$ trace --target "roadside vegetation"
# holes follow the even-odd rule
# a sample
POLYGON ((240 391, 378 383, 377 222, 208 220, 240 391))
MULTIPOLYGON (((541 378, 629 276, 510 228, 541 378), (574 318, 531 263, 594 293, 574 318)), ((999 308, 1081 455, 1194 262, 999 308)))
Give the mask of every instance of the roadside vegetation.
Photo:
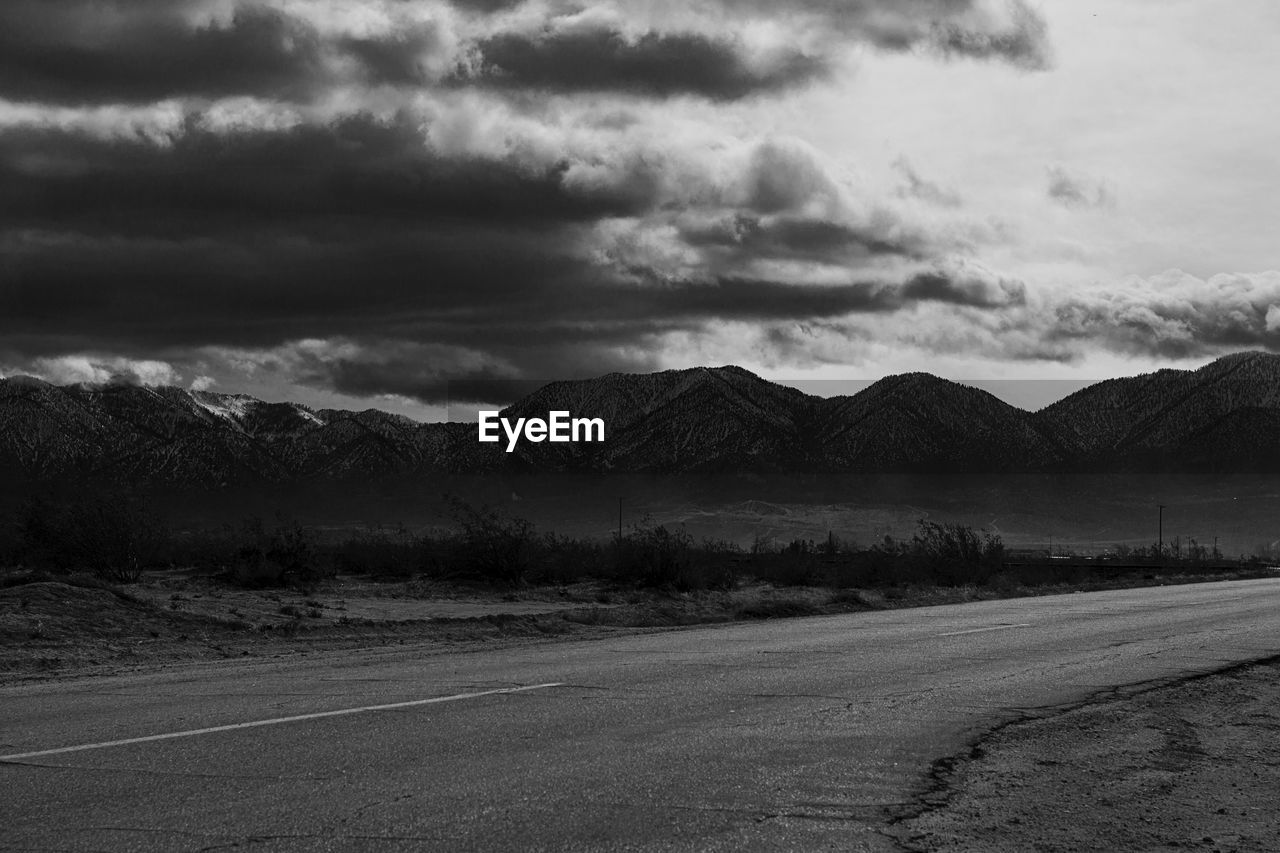
POLYGON ((0 519, 0 671, 57 672, 91 663, 266 654, 295 649, 358 647, 395 642, 458 642, 503 637, 514 639, 848 612, 1082 590, 1272 575, 1262 558, 1228 560, 1202 548, 1139 549, 1091 560, 1008 551, 998 537, 960 525, 920 521, 914 536, 862 545, 829 534, 825 539, 757 540, 749 545, 696 539, 683 528, 643 521, 605 540, 564 536, 499 511, 451 499, 452 526, 433 532, 414 532, 400 525, 337 531, 314 528, 289 517, 253 518, 211 529, 175 529, 141 501, 119 494, 84 494, 61 500, 34 499, 0 519))
POLYGON ((340 574, 388 580, 425 579, 474 587, 510 589, 599 581, 617 586, 678 593, 729 589, 758 581, 778 587, 818 587, 837 590, 918 587, 992 587, 1042 586, 1114 579, 1127 574, 1172 576, 1248 570, 1264 565, 1259 557, 1227 559, 1202 547, 1125 548, 1100 558, 1009 552, 998 537, 966 526, 921 520, 913 537, 862 545, 831 535, 822 540, 794 539, 783 544, 759 538, 747 548, 724 540, 696 540, 684 529, 643 521, 608 540, 570 537, 540 530, 527 520, 450 497, 452 528, 441 532, 413 533, 403 526, 373 526, 341 533, 323 532, 286 516, 245 518, 240 524, 200 530, 173 530, 141 502, 122 495, 90 495, 68 501, 30 500, 0 532, 0 565, 10 570, 89 574, 107 582, 131 583, 148 571, 192 568, 229 586, 251 589, 287 587, 310 588, 340 574))

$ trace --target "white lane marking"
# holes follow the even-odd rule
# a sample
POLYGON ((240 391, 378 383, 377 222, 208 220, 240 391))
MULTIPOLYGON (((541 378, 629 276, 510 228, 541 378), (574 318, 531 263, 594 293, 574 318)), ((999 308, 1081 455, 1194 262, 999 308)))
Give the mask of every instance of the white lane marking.
POLYGON ((498 695, 519 693, 564 686, 565 683, 547 683, 536 685, 498 689, 417 700, 320 712, 169 733, 0 756, 0 762, 8 762, 45 756, 202 735, 362 713, 400 709, 498 695))
POLYGON ((947 637, 978 633, 1012 629, 1019 628, 1030 627, 1030 623, 1021 623, 1017 624, 1009 624, 979 628, 951 632, 936 635, 942 637, 947 637))

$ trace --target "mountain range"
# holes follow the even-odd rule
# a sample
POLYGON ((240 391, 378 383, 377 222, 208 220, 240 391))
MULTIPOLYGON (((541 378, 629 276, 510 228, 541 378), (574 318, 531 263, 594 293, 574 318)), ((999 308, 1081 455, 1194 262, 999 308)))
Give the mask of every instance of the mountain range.
POLYGON ((984 391, 922 373, 886 377, 855 395, 823 398, 770 382, 738 367, 698 368, 639 375, 613 374, 590 380, 553 382, 506 408, 504 418, 543 416, 552 409, 605 419, 609 434, 604 444, 522 444, 510 455, 497 445, 480 444, 473 423, 422 423, 380 411, 314 410, 296 403, 268 403, 243 395, 122 384, 57 386, 29 377, 0 378, 0 476, 28 482, 85 478, 202 489, 235 484, 348 482, 356 479, 419 478, 441 473, 572 471, 680 473, 949 472, 1280 471, 1280 355, 1241 352, 1192 371, 1170 370, 1097 383, 1034 413, 1021 410, 984 391))

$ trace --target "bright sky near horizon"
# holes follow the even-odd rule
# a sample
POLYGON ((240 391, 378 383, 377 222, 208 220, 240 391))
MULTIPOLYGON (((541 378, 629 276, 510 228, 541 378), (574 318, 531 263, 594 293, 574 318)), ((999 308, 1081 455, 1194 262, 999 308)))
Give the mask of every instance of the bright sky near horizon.
POLYGON ((959 380, 989 380, 994 393, 1033 409, 1089 380, 1205 363, 1230 351, 1280 348, 1280 266, 1275 241, 1280 169, 1272 92, 1280 75, 1280 4, 1263 0, 690 0, 130 0, 10 0, 0 11, 0 375, 30 373, 58 382, 116 380, 183 385, 342 408, 378 407, 429 420, 495 382, 734 363, 781 382, 866 380, 919 369, 959 380))

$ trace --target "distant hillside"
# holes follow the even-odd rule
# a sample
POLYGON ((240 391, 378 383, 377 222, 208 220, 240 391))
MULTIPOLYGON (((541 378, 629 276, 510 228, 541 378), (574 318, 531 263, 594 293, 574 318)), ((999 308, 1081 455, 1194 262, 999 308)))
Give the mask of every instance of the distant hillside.
POLYGON ((459 455, 450 447, 475 437, 464 425, 421 425, 401 416, 380 412, 314 411, 295 403, 268 404, 247 396, 125 385, 60 387, 26 377, 0 380, 0 470, 36 479, 83 477, 109 478, 125 482, 201 487, 261 482, 277 483, 396 475, 440 466, 459 455))
POLYGON ((0 380, 0 473, 27 481, 90 478, 197 488, 260 483, 315 483, 497 471, 716 472, 1001 472, 1073 470, 1110 471, 1280 471, 1280 356, 1250 353, 1225 357, 1197 371, 1166 371, 1097 383, 1033 415, 1007 404, 988 393, 923 373, 887 377, 855 395, 825 399, 775 384, 738 367, 698 368, 641 375, 613 374, 590 380, 550 383, 506 409, 505 417, 542 416, 554 409, 607 420, 608 441, 601 445, 521 444, 516 454, 478 443, 473 424, 422 424, 384 412, 315 411, 294 403, 267 403, 247 396, 128 385, 58 387, 26 376, 0 380))
POLYGON ((1036 425, 1060 442, 1077 464, 1093 469, 1228 470, 1277 469, 1280 453, 1280 356, 1261 353, 1243 353, 1224 357, 1196 371, 1163 370, 1149 375, 1104 381, 1080 391, 1035 414, 1036 425))
POLYGON ((543 416, 550 410, 565 410, 581 416, 604 418, 610 429, 609 441, 604 445, 521 445, 521 457, 537 468, 552 462, 598 470, 625 471, 673 471, 754 469, 785 470, 812 468, 821 459, 810 454, 802 441, 819 400, 794 389, 772 383, 736 366, 672 371, 643 375, 612 374, 595 380, 552 383, 503 411, 506 417, 543 416))
POLYGON ((821 404, 817 443, 831 467, 841 470, 874 471, 993 471, 1038 470, 1062 463, 1063 457, 1054 440, 1034 423, 1029 415, 986 392, 920 373, 885 378, 854 396, 828 399, 821 404))

